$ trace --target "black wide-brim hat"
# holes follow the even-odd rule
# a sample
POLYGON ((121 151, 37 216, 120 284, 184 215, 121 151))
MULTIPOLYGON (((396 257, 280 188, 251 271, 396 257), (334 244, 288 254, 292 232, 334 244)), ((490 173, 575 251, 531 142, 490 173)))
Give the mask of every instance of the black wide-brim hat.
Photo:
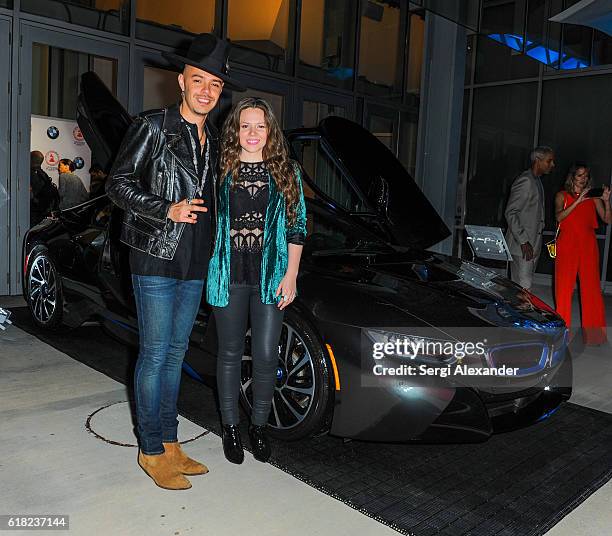
POLYGON ((237 81, 229 76, 229 63, 228 58, 231 45, 228 40, 220 39, 216 35, 209 33, 203 33, 195 36, 187 51, 185 56, 167 52, 162 52, 162 56, 181 69, 186 65, 190 65, 197 68, 219 77, 223 81, 228 89, 235 91, 244 91, 247 89, 237 81))

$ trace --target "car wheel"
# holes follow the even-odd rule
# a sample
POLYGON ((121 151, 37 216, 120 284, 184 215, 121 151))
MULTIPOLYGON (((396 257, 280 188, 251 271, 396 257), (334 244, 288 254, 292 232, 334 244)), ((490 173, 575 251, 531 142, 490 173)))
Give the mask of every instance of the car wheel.
POLYGON ((37 326, 48 329, 53 329, 61 326, 63 311, 63 297, 60 278, 54 262, 44 251, 36 255, 29 265, 27 272, 27 301, 34 322, 37 326))
MULTIPOLYGON (((276 382, 268 424, 270 436, 285 440, 295 440, 314 435, 326 430, 331 411, 333 392, 331 385, 332 379, 331 366, 326 353, 314 330, 296 313, 290 310, 286 310, 279 343, 279 358, 276 376, 276 382)), ((249 329, 246 336, 245 349, 241 366, 241 402, 249 414, 252 406, 252 388, 253 366, 251 350, 251 333, 249 329)))

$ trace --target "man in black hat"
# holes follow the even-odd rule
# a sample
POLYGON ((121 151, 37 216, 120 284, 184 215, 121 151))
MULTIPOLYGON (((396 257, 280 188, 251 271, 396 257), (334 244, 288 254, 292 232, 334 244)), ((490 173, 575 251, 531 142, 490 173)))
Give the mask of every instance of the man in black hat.
POLYGON ((185 476, 208 473, 206 466, 186 456, 177 440, 177 403, 183 359, 199 307, 211 249, 212 226, 216 221, 216 174, 218 150, 218 133, 207 117, 216 105, 224 88, 242 91, 242 87, 228 75, 229 43, 211 34, 201 34, 195 37, 185 56, 167 53, 162 54, 183 71, 177 76, 182 96, 179 104, 142 113, 129 128, 109 175, 106 190, 110 199, 125 211, 120 240, 130 246, 130 264, 139 325, 140 348, 134 380, 137 428, 140 449, 138 463, 158 486, 168 489, 186 489, 192 486, 185 476))

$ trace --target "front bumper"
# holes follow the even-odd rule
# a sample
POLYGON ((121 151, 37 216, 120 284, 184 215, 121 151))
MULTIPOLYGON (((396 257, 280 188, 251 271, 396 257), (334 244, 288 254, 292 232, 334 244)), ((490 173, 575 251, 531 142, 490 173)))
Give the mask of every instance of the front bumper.
POLYGON ((363 387, 358 377, 358 367, 349 364, 341 370, 343 389, 337 393, 330 433, 339 436, 381 442, 400 442, 417 441, 441 443, 452 442, 483 442, 493 433, 522 427, 543 419, 552 414, 559 405, 571 397, 572 373, 572 360, 568 350, 565 357, 554 366, 549 367, 538 376, 539 381, 532 387, 493 393, 470 387, 456 387, 442 388, 439 384, 420 387, 402 386, 400 382, 379 387, 363 387))

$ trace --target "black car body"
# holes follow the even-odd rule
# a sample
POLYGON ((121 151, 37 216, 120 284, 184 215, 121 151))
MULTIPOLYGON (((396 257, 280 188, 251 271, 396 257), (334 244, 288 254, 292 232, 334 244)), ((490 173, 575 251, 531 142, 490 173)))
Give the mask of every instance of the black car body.
MULTIPOLYGON (((327 431, 342 437, 381 441, 482 441, 498 430, 504 430, 545 418, 570 396, 572 370, 563 320, 541 300, 489 269, 462 260, 424 251, 451 233, 398 160, 379 140, 355 123, 330 116, 316 128, 295 130, 286 134, 295 156, 303 167, 308 216, 307 237, 298 278, 298 298, 287 310, 280 343, 276 388, 270 420, 273 435, 289 440, 327 431), (431 351, 411 360, 400 352, 372 360, 371 345, 404 339, 450 342, 485 334, 489 338, 483 355, 466 358, 431 351), (503 365, 517 365, 518 375, 488 378, 484 381, 427 376, 418 378, 372 377, 373 365, 387 364, 389 369, 409 363, 437 370, 462 364, 485 371, 503 365)), ((137 333, 126 246, 118 241, 121 213, 103 196, 44 220, 28 232, 23 243, 24 294, 37 325, 53 328, 61 324, 75 327, 94 316, 115 333, 137 333)), ((109 166, 131 118, 93 74, 83 76, 79 107, 79 124, 96 157, 109 166)), ((191 348, 185 360, 185 371, 199 379, 214 373, 216 333, 210 309, 203 303, 191 337, 191 348)), ((242 402, 249 409, 251 370, 249 336, 247 332, 242 369, 242 402)))

